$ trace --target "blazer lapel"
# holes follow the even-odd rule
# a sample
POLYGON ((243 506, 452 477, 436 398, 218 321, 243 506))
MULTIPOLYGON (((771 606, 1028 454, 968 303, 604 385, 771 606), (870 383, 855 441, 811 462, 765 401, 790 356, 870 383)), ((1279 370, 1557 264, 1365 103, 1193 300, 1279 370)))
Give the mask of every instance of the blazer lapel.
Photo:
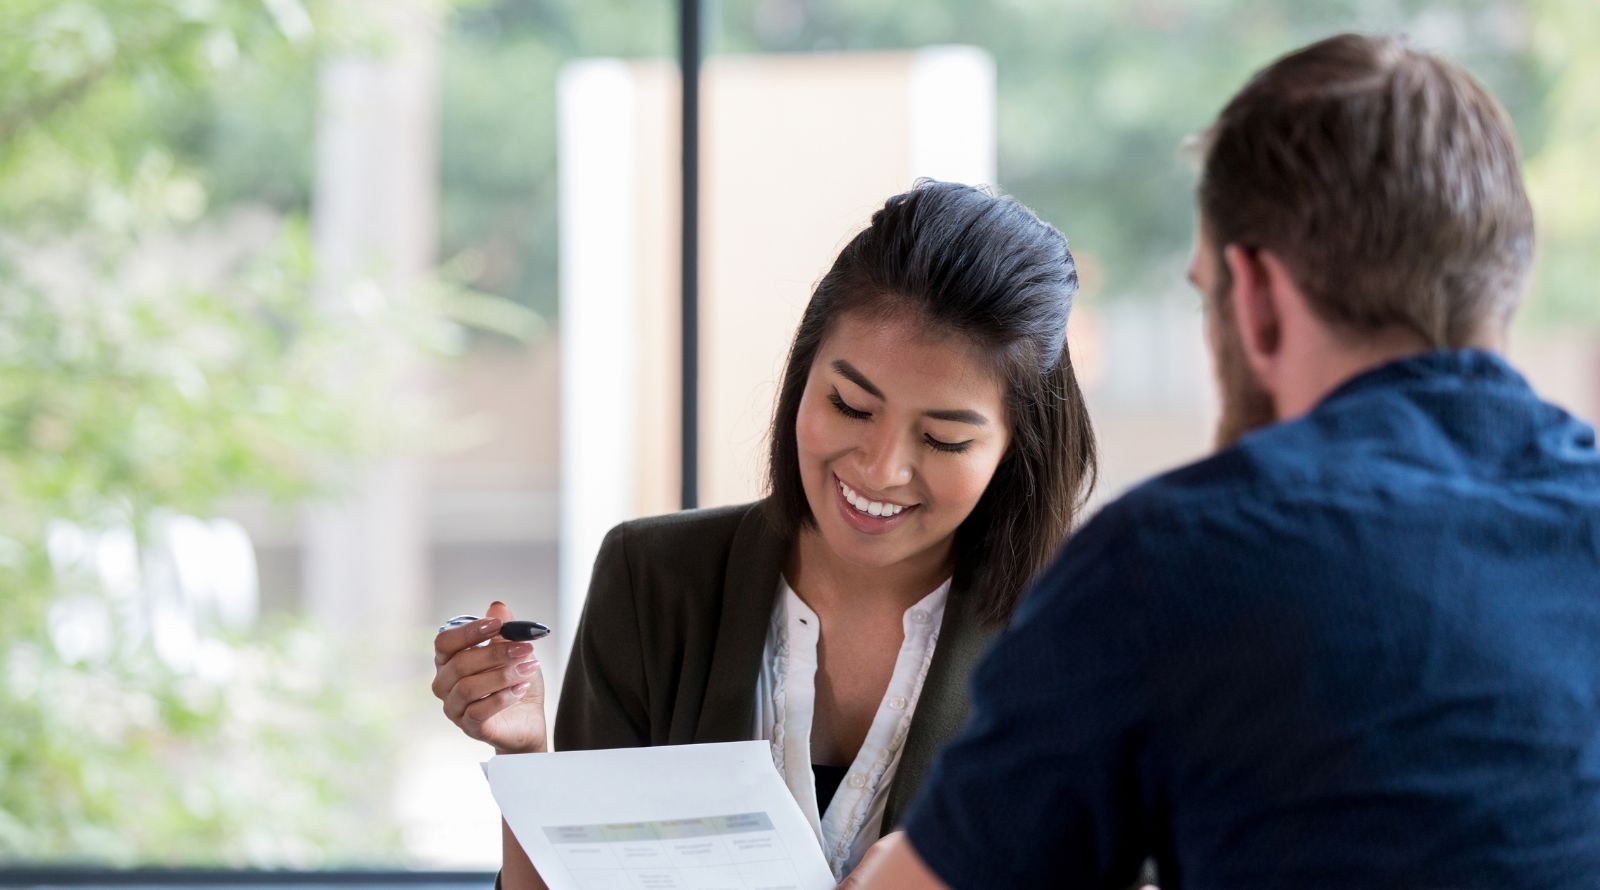
POLYGON ((969 694, 970 676, 999 629, 982 625, 975 612, 975 597, 963 589, 953 589, 947 604, 935 649, 901 754, 886 805, 883 825, 885 833, 898 827, 921 786, 939 749, 959 732, 966 722, 970 707, 969 694))
POLYGON ((748 511, 738 527, 728 557, 721 599, 721 616, 714 645, 703 704, 693 740, 697 742, 743 741, 753 738, 756 685, 781 570, 789 550, 788 542, 776 533, 765 517, 765 502, 758 502, 748 511))

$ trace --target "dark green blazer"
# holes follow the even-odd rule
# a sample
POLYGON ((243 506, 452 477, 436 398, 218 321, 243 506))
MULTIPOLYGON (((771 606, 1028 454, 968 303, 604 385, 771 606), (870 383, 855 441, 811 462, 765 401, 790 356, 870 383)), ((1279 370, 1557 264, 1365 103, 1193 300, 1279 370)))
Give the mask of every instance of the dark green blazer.
MULTIPOLYGON (((789 541, 775 532, 759 504, 684 512, 620 524, 605 537, 595 564, 589 593, 565 675, 554 730, 555 749, 568 750, 750 740, 761 658, 789 541)), ((979 623, 972 596, 957 587, 950 591, 937 644, 892 784, 884 821, 886 829, 898 824, 927 773, 936 750, 962 727, 968 714, 968 677, 995 632, 979 623)))

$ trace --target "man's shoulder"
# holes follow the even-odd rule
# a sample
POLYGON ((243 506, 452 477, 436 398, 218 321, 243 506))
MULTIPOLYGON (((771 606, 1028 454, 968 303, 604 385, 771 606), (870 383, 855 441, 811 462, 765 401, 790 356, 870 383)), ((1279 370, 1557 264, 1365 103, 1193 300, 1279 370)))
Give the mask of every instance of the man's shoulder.
POLYGON ((1188 577, 1201 563, 1231 556, 1219 549, 1223 544, 1235 551, 1269 543, 1259 522, 1282 513, 1290 503, 1302 506, 1325 500, 1322 496, 1335 487, 1326 474, 1328 450, 1313 440, 1318 436, 1292 424, 1280 424, 1256 432, 1226 449, 1139 483, 1106 505, 1073 536, 1063 554, 1064 560, 1081 563, 1111 561, 1127 568, 1119 571, 1119 588, 1138 582, 1141 577, 1158 587, 1188 577), (1239 534, 1243 528, 1256 528, 1256 534, 1239 534))
POLYGON ((1322 450, 1313 436, 1291 424, 1278 424, 1252 433, 1233 446, 1160 474, 1134 486, 1106 508, 1114 516, 1143 525, 1176 520, 1199 511, 1209 514, 1244 509, 1252 498, 1273 496, 1282 490, 1306 484, 1314 476, 1322 450))

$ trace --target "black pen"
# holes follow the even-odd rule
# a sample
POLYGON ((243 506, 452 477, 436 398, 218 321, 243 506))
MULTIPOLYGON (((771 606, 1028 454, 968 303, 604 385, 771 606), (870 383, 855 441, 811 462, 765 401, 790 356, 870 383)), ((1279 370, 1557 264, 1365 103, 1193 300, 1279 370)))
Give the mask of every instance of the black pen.
MULTIPOLYGON (((511 620, 502 622, 499 634, 502 638, 512 641, 535 641, 548 635, 552 632, 549 627, 539 622, 524 620, 511 620)), ((477 616, 461 615, 450 619, 438 628, 439 633, 450 629, 470 624, 480 620, 477 616)))

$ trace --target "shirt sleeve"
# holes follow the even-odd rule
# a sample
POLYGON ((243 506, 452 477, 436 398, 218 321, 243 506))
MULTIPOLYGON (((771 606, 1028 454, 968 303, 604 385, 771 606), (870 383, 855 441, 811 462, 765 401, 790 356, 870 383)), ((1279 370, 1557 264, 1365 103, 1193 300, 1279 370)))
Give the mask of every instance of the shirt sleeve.
POLYGON ((1061 886, 1125 888, 1134 880, 1147 850, 1145 789, 1139 776, 1145 742, 1142 677, 1150 648, 1147 612, 1138 603, 1141 564, 1124 514, 1112 506, 1077 534, 1026 596, 1011 626, 1002 634, 973 675, 973 717, 964 731, 940 754, 906 822, 916 852, 941 879, 958 890, 1061 886))
POLYGON ((625 525, 619 525, 606 535, 597 555, 589 590, 565 672, 554 730, 555 750, 581 750, 650 745, 645 673, 643 665, 638 612, 627 554, 625 525))

